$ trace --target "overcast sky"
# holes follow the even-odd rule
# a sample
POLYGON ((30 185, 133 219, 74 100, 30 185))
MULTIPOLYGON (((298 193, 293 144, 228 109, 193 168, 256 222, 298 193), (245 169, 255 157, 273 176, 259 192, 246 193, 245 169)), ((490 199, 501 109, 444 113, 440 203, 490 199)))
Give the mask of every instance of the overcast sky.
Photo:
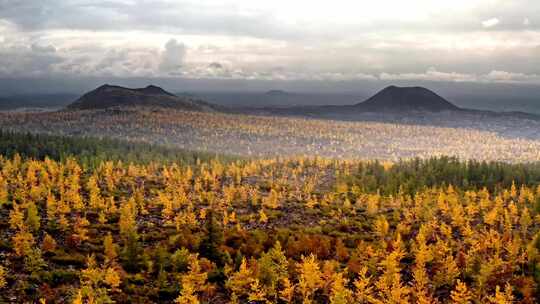
POLYGON ((425 80, 463 82, 540 84, 540 0, 534 0, 336 0, 330 1, 308 0, 93 0, 0 0, 0 77, 166 77, 218 79, 297 80, 385 80, 425 80))

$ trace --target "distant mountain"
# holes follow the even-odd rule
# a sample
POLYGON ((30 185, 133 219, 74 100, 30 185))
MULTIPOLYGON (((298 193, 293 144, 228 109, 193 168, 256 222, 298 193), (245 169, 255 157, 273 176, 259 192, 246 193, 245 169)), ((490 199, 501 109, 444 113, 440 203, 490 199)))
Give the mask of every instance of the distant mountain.
POLYGON ((275 96, 275 97, 291 95, 287 92, 282 90, 270 90, 265 93, 266 96, 275 96))
POLYGON ((215 106, 198 99, 185 96, 180 97, 168 92, 161 88, 156 86, 150 85, 144 88, 131 89, 119 86, 108 85, 106 84, 81 96, 78 100, 68 106, 67 109, 73 110, 94 109, 99 109, 115 107, 123 107, 144 106, 153 107, 172 108, 181 110, 204 111, 215 111, 215 106))
POLYGON ((60 93, 56 94, 38 94, 22 95, 0 96, 0 111, 7 111, 21 109, 37 109, 48 110, 62 108, 71 103, 77 96, 77 95, 65 93, 65 94, 60 93))
MULTIPOLYGON (((289 115, 298 115, 314 117, 330 117, 338 119, 342 116, 350 119, 362 113, 391 113, 396 114, 417 112, 415 113, 452 111, 467 111, 456 106, 435 93, 423 87, 406 87, 388 86, 363 102, 354 104, 332 105, 328 101, 327 105, 304 105, 284 107, 275 107, 269 106, 257 109, 251 109, 254 113, 289 115)), ((272 93, 272 96, 292 96, 287 93, 272 93)))
POLYGON ((432 91, 422 87, 405 87, 389 86, 363 102, 356 104, 356 107, 365 111, 371 111, 375 112, 382 111, 427 111, 431 112, 452 111, 460 110, 461 109, 443 98, 432 91))
POLYGON ((269 106, 260 108, 238 108, 235 112, 262 115, 274 115, 297 116, 338 120, 361 120, 368 119, 397 121, 401 119, 408 120, 423 120, 427 117, 433 117, 440 114, 447 115, 457 114, 462 115, 472 115, 479 119, 487 117, 506 119, 523 119, 540 120, 540 115, 515 111, 509 112, 501 112, 471 109, 458 107, 432 91, 422 87, 406 87, 388 86, 363 102, 345 105, 310 105, 304 105, 284 107, 269 106))

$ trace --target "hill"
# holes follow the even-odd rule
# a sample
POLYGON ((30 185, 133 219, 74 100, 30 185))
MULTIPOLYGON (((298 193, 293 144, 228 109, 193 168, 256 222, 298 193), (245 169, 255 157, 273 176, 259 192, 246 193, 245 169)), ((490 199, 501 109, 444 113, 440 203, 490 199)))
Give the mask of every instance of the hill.
POLYGON ((389 86, 365 101, 357 104, 354 106, 366 111, 427 111, 431 112, 450 111, 461 110, 459 108, 432 91, 422 87, 405 87, 389 86))
POLYGON ((172 108, 181 110, 204 111, 211 111, 216 110, 214 106, 201 100, 184 96, 180 97, 168 92, 161 88, 156 86, 150 85, 144 88, 138 88, 134 89, 117 86, 108 85, 106 84, 81 96, 78 100, 68 106, 67 109, 73 110, 94 109, 99 109, 115 107, 125 107, 142 106, 155 107, 172 108))
POLYGON ((266 96, 285 96, 289 95, 289 93, 285 91, 281 90, 270 90, 265 93, 266 96))

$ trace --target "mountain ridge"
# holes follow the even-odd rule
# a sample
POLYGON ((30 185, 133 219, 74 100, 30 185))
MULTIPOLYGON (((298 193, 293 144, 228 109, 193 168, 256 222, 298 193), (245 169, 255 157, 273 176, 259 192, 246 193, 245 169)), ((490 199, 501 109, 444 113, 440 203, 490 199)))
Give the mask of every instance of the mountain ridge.
POLYGON ((540 115, 536 114, 518 111, 500 112, 488 110, 471 109, 457 106, 427 88, 416 86, 408 87, 388 86, 361 102, 345 105, 307 105, 301 106, 279 107, 245 108, 236 112, 243 113, 265 115, 301 116, 306 117, 339 120, 350 120, 367 119, 369 115, 385 115, 394 121, 399 117, 406 119, 411 119, 422 118, 424 114, 453 113, 459 113, 493 117, 508 117, 524 119, 540 120, 540 115))
POLYGON ((415 111, 422 110, 431 112, 450 111, 460 110, 461 109, 434 92, 426 88, 417 86, 409 87, 400 87, 391 85, 385 88, 363 102, 358 103, 354 105, 365 110, 384 111, 415 111))
POLYGON ((143 88, 130 88, 114 85, 104 84, 95 89, 84 94, 75 101, 66 107, 67 110, 77 110, 104 109, 114 107, 133 107, 137 106, 152 107, 171 108, 181 110, 204 111, 214 111, 215 107, 205 101, 185 96, 177 96, 167 91, 160 87, 153 85, 149 85, 143 88))

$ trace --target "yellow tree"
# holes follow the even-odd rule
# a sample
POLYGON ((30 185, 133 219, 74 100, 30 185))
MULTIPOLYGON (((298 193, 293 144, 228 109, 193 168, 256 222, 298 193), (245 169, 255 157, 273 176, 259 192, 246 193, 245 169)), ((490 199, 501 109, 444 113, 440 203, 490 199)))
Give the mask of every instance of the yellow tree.
POLYGON ((278 193, 275 189, 271 189, 271 190, 268 196, 264 198, 263 199, 263 205, 271 209, 275 209, 279 208, 279 197, 280 197, 278 193))
POLYGON ((323 286, 322 274, 319 266, 315 256, 312 254, 308 256, 302 256, 301 262, 297 265, 299 276, 299 280, 298 287, 303 299, 303 303, 307 304, 312 302, 312 296, 317 290, 323 286))
POLYGON ((356 301, 361 304, 367 303, 371 303, 375 301, 374 297, 374 293, 372 283, 372 277, 367 275, 368 268, 364 265, 360 270, 358 274, 358 278, 354 282, 355 292, 354 296, 356 301))
POLYGON ((379 269, 383 272, 376 284, 379 291, 379 294, 385 303, 404 303, 408 302, 410 291, 408 287, 402 285, 400 274, 401 269, 400 264, 401 259, 404 257, 404 253, 398 249, 393 251, 384 258, 379 265, 379 269))
MULTIPOLYGON (((332 283, 330 299, 330 304, 348 304, 353 302, 353 292, 347 288, 348 282, 347 278, 343 278, 343 273, 335 273, 332 279, 332 283)), ((346 273, 346 269, 344 272, 346 273)))
POLYGON ((7 277, 7 273, 6 269, 2 266, 0 264, 0 289, 4 288, 7 284, 6 277, 7 277))
POLYGON ((450 296, 452 304, 468 304, 472 303, 473 296, 471 292, 468 290, 467 285, 459 280, 458 279, 455 288, 451 292, 450 296))
POLYGON ((113 291, 117 290, 121 283, 121 279, 119 274, 117 270, 114 266, 111 266, 106 269, 104 277, 104 281, 107 285, 111 287, 113 291))
POLYGON ((248 268, 247 262, 245 258, 243 258, 240 266, 238 271, 230 275, 225 285, 231 292, 231 293, 240 297, 247 296, 250 287, 254 280, 254 276, 252 271, 248 268))
POLYGON ((44 252, 53 252, 56 248, 57 244, 54 238, 47 233, 46 232, 42 242, 42 247, 41 247, 44 252))
POLYGON ((266 214, 263 209, 260 209, 259 214, 259 222, 263 224, 267 223, 268 219, 268 218, 266 214))
POLYGON ((113 239, 111 233, 109 232, 105 237, 103 243, 104 247, 104 251, 106 262, 106 264, 110 264, 114 263, 117 257, 116 247, 113 241, 113 239))
POLYGON ((260 303, 264 303, 268 302, 267 297, 266 291, 265 290, 260 284, 258 279, 256 279, 251 283, 250 290, 248 297, 248 300, 251 302, 260 303))
POLYGON ((30 233, 25 229, 21 229, 12 237, 13 247, 15 251, 15 253, 19 256, 26 256, 27 254, 32 248, 35 242, 33 235, 30 233))
POLYGON ((26 225, 31 231, 36 232, 39 230, 40 226, 40 222, 41 218, 38 211, 37 207, 34 202, 30 202, 29 204, 28 202, 27 208, 26 225))
POLYGON ((49 191, 46 201, 46 210, 47 218, 50 224, 55 219, 58 212, 56 199, 55 198, 53 194, 49 191))
POLYGON ((75 223, 73 228, 75 233, 81 241, 85 241, 88 240, 88 228, 87 228, 90 224, 86 217, 78 217, 75 223))
POLYGON ((0 207, 7 202, 9 198, 8 185, 6 178, 3 177, 1 173, 0 174, 0 207))
POLYGON ((374 224, 374 228, 375 234, 377 234, 380 238, 384 239, 388 234, 390 226, 384 215, 380 215, 376 220, 374 224))
POLYGON ((91 176, 90 177, 87 182, 86 187, 89 194, 89 207, 95 209, 99 209, 103 208, 104 202, 103 203, 103 198, 101 196, 101 192, 98 183, 98 178, 95 174, 91 176))
POLYGON ((87 267, 80 272, 80 288, 75 298, 77 300, 81 303, 110 303, 111 301, 107 289, 104 284, 110 284, 105 281, 107 270, 100 267, 99 268, 96 262, 95 257, 92 255, 87 258, 87 267))
POLYGON ((176 303, 183 304, 188 304, 189 303, 193 304, 200 303, 197 297, 197 293, 203 290, 205 286, 207 278, 207 273, 203 272, 199 263, 198 256, 196 255, 191 255, 189 259, 190 259, 189 272, 182 276, 181 280, 182 286, 182 291, 180 295, 176 300, 176 303))
POLYGON ((422 234, 417 235, 417 242, 419 243, 419 247, 415 254, 415 264, 413 268, 414 287, 413 288, 415 297, 417 303, 422 304, 432 303, 433 301, 428 289, 429 279, 425 266, 427 262, 431 261, 431 254, 429 251, 422 234))
POLYGON ((127 203, 123 203, 120 210, 119 226, 120 232, 121 235, 126 238, 127 237, 131 234, 135 232, 136 232, 136 223, 135 214, 133 208, 127 203))
POLYGON ((295 288, 295 285, 290 282, 289 278, 284 278, 281 283, 281 289, 279 293, 279 298, 286 303, 291 303, 293 300, 295 288))
POLYGON ((512 293, 512 289, 511 285, 507 284, 504 291, 501 291, 500 287, 497 284, 495 295, 491 296, 488 297, 488 299, 489 303, 496 304, 509 304, 514 303, 514 297, 512 293))

